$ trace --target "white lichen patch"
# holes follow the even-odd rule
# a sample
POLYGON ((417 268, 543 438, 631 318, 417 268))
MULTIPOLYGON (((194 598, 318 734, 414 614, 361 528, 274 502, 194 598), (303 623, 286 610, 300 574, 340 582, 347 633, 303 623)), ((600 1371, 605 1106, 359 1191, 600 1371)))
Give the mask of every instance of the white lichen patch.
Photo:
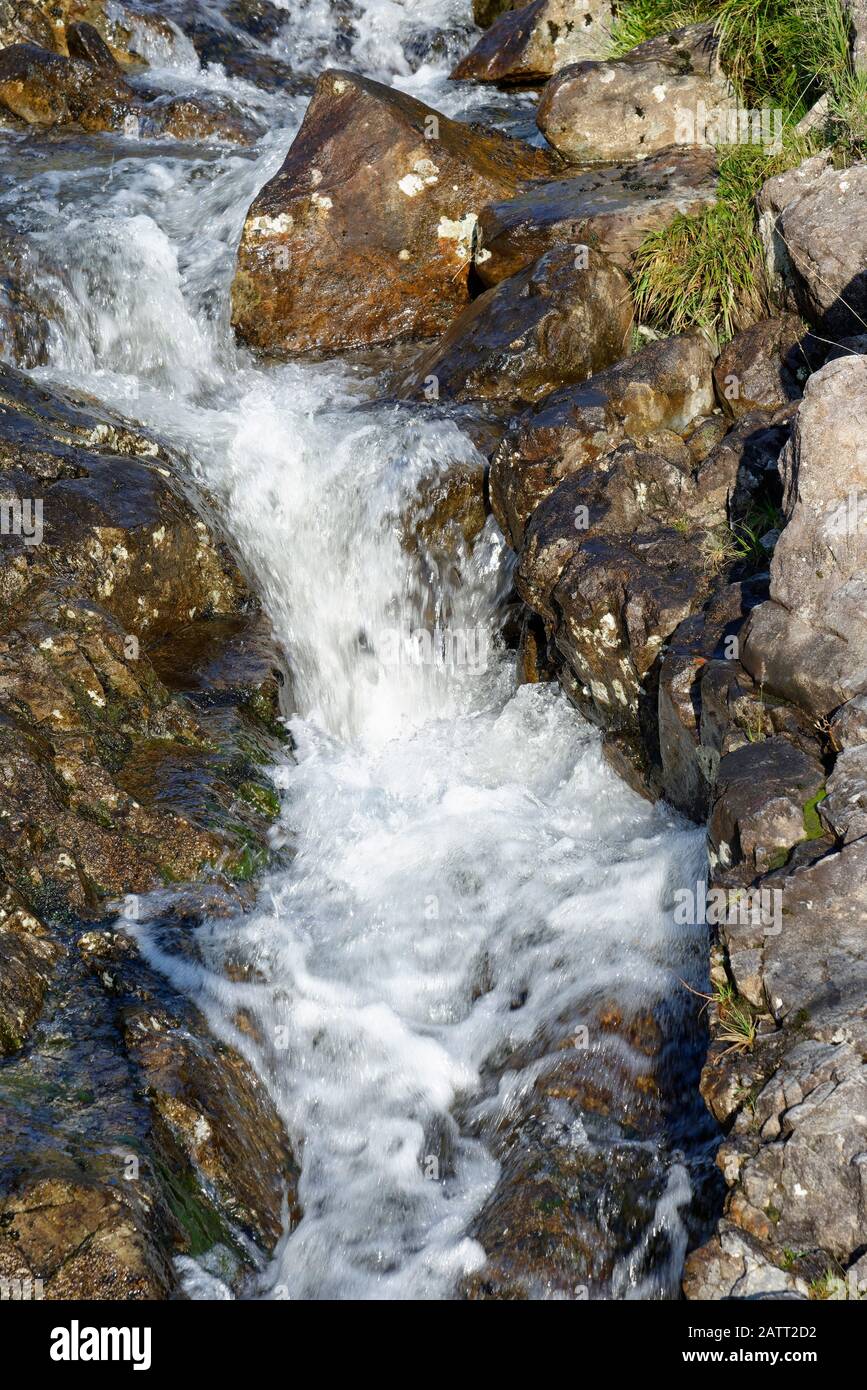
POLYGON ((410 254, 409 250, 404 248, 398 254, 398 260, 405 262, 410 260, 410 254))
POLYGON ((270 236, 283 235, 292 230, 294 223, 293 215, 284 212, 275 216, 257 215, 248 219, 245 229, 245 235, 264 236, 270 236))
POLYGON ((661 103, 665 101, 667 94, 667 87, 663 84, 659 84, 652 89, 652 94, 657 102, 657 103, 661 103))
POLYGON ((327 211, 331 209, 333 205, 332 199, 326 195, 319 194, 318 192, 314 192, 311 197, 311 204, 322 211, 327 211))
POLYGON ((455 220, 445 217, 441 218, 436 232, 439 239, 453 240, 457 243, 456 250, 460 259, 468 261, 472 258, 474 245, 476 237, 477 215, 473 213, 468 213, 462 218, 455 220))

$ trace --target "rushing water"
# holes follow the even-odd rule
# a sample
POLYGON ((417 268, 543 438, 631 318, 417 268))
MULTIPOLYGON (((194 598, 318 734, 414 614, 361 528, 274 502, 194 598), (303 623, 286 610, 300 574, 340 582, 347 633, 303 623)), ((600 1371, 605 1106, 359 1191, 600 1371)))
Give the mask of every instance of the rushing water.
MULTIPOLYGON (((213 68, 202 73, 188 40, 150 48, 157 80, 227 91, 268 130, 253 153, 106 139, 7 137, 2 219, 25 234, 35 285, 50 314, 47 379, 84 388, 177 443, 214 496, 271 618, 292 674, 294 755, 276 773, 284 798, 278 840, 293 850, 292 866, 263 883, 255 911, 199 930, 202 966, 177 961, 155 932, 140 932, 144 950, 201 1003, 218 1031, 246 1052, 274 1094, 302 1163, 302 1217, 257 1283, 255 1297, 442 1298, 483 1262, 482 1250, 468 1232, 497 1181, 499 1166, 485 1138, 487 1119, 507 1117, 534 1066, 491 1071, 492 1058, 533 1053, 556 1019, 578 1023, 592 1005, 613 998, 626 1015, 678 996, 677 977, 701 978, 705 943, 671 921, 672 890, 695 881, 701 838, 667 810, 641 801, 607 769, 597 737, 552 686, 515 687, 513 657, 499 637, 499 613, 509 588, 510 558, 492 521, 457 575, 423 567, 401 546, 396 522, 421 479, 454 462, 478 462, 473 445, 452 420, 376 404, 372 375, 345 363, 261 366, 232 342, 227 295, 243 216, 254 193, 282 163, 306 99, 266 94, 213 68), (232 983, 219 968, 227 950, 256 964, 255 982, 232 983), (451 1152, 447 1176, 430 1172, 426 1157, 445 1132, 451 1152), (256 1019, 259 1042, 232 1025, 239 1007, 256 1019), (418 631, 433 621, 446 647, 419 647, 418 631)), ((445 59, 423 62, 434 28, 448 33, 444 56, 465 40, 468 0, 370 0, 340 43, 327 0, 288 5, 287 28, 268 50, 315 73, 328 53, 454 112, 477 114, 488 98, 447 86, 445 59)), ((664 1233, 665 1255, 643 1263, 641 1239, 611 1287, 615 1296, 671 1296, 676 1289, 693 1186, 688 1161, 660 1145, 661 1193, 648 1241, 664 1233)), ((226 1296, 220 1281, 186 1261, 190 1296, 226 1296)), ((578 1123, 570 1143, 590 1143, 578 1123)))

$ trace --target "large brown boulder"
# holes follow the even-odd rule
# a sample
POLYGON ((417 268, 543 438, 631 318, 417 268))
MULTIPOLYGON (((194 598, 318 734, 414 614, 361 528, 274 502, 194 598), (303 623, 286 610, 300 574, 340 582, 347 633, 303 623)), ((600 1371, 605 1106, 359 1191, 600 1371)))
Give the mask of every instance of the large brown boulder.
POLYGON ((704 124, 696 119, 701 104, 709 114, 732 101, 731 91, 719 65, 718 44, 711 25, 697 25, 641 45, 620 59, 607 62, 585 61, 562 68, 547 85, 536 117, 540 130, 557 151, 570 160, 603 161, 628 160, 646 156, 673 144, 706 144, 704 124))
POLYGON ((280 171, 261 191, 249 209, 242 234, 232 295, 232 319, 239 338, 265 353, 284 354, 434 336, 444 329, 469 298, 468 280, 477 239, 476 224, 483 205, 510 196, 528 181, 551 171, 549 156, 497 132, 459 124, 399 91, 348 72, 333 70, 322 74, 300 130, 280 171))
POLYGON ((703 340, 691 335, 657 341, 579 385, 564 387, 528 409, 515 420, 493 462, 491 472, 491 500, 494 513, 512 547, 519 549, 528 517, 563 479, 613 451, 625 438, 641 443, 660 430, 684 432, 693 421, 713 410, 712 355, 703 340))
POLYGON ((627 346, 633 315, 627 278, 600 253, 585 255, 564 244, 546 253, 530 268, 484 293, 467 307, 450 326, 443 339, 419 358, 399 392, 406 398, 449 398, 462 400, 484 397, 527 404, 565 383, 580 381, 621 357, 627 346))
POLYGON ((567 64, 603 55, 609 48, 616 7, 611 0, 533 0, 523 8, 510 10, 498 17, 472 50, 458 64, 451 75, 455 79, 510 83, 534 82, 547 78, 567 64))
POLYGON ((484 207, 479 218, 480 249, 476 258, 476 269, 483 283, 491 285, 521 270, 554 245, 581 243, 604 252, 619 268, 629 271, 635 254, 649 232, 666 227, 677 215, 691 216, 716 201, 717 159, 713 149, 672 147, 646 160, 588 171, 535 184, 512 199, 484 207))

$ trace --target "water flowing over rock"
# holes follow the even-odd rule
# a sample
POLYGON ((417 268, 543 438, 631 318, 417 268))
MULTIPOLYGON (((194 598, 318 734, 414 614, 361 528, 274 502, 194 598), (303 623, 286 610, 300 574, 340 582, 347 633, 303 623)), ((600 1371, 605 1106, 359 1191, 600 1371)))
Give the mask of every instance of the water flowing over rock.
POLYGON ((192 140, 212 137, 239 143, 249 143, 255 128, 235 111, 195 96, 176 97, 147 93, 147 100, 132 87, 115 67, 51 53, 32 44, 16 44, 0 51, 0 104, 13 116, 30 125, 47 128, 73 126, 88 132, 109 131, 163 135, 192 140))
POLYGON ((548 77, 566 65, 583 59, 601 57, 610 47, 612 26, 617 8, 610 0, 534 0, 523 8, 510 10, 498 17, 470 53, 465 56, 453 71, 452 78, 505 83, 535 82, 548 77))
POLYGON ((716 154, 708 149, 674 147, 639 163, 603 168, 535 184, 523 195, 482 208, 479 218, 480 251, 476 255, 476 271, 485 285, 491 285, 524 269, 555 244, 570 243, 601 250, 624 271, 629 271, 635 253, 648 233, 665 227, 678 215, 691 216, 714 204, 716 196, 716 154))
POLYGON ((598 253, 587 254, 573 247, 561 246, 548 252, 527 270, 512 277, 478 297, 454 320, 442 340, 420 357, 399 390, 404 398, 424 399, 434 393, 442 399, 501 399, 515 403, 529 403, 567 382, 581 380, 621 358, 627 344, 633 318, 629 286, 625 276, 598 253))
POLYGON ((638 159, 675 144, 707 144, 702 112, 708 116, 733 102, 732 92, 720 66, 717 41, 711 25, 696 25, 644 43, 620 59, 603 62, 585 61, 560 69, 547 85, 536 117, 539 127, 551 145, 568 160, 594 162, 638 159))
POLYGON ((469 298, 468 284, 480 208, 550 170, 549 156, 499 133, 456 123, 405 94, 345 71, 323 73, 284 165, 253 201, 244 226, 232 295, 234 327, 242 339, 263 352, 283 354, 427 337, 442 331, 469 298))

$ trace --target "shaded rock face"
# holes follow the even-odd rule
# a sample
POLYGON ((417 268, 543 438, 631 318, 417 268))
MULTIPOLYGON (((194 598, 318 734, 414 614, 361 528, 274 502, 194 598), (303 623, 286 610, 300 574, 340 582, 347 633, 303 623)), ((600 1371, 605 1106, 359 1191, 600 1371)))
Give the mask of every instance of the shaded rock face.
POLYGON ((0 1169, 0 1274, 8 1280, 42 1279, 45 1299, 163 1299, 178 1291, 177 1255, 194 1255, 237 1290, 253 1269, 253 1249, 270 1250, 283 1229, 283 1203, 295 1221, 297 1168, 269 1098, 239 1053, 213 1040, 199 1011, 175 994, 144 963, 129 937, 111 930, 67 931, 39 926, 40 936, 56 954, 53 978, 40 1020, 31 1020, 30 1036, 0 1071, 4 1140, 0 1169))
POLYGON ((698 417, 712 412, 711 355, 701 339, 686 336, 652 343, 639 353, 596 375, 585 384, 558 390, 516 418, 490 470, 492 510, 511 545, 519 550, 529 516, 561 481, 614 450, 626 438, 641 442, 658 430, 683 431, 698 417))
POLYGON ((723 409, 737 419, 757 409, 773 411, 801 397, 804 383, 811 370, 810 346, 805 325, 795 316, 761 320, 736 336, 721 353, 714 367, 714 381, 719 401, 723 409))
POLYGON ((488 202, 511 195, 522 183, 551 171, 548 156, 498 133, 458 124, 398 91, 347 72, 331 71, 322 74, 299 133, 279 173, 263 188, 249 209, 242 236, 232 294, 233 323, 240 338, 263 352, 282 354, 429 337, 440 333, 469 299, 468 283, 479 211, 488 202))
POLYGON ((736 868, 745 864, 747 881, 778 866, 794 846, 808 838, 807 811, 824 788, 825 772, 820 762, 784 737, 760 738, 724 755, 720 760, 708 830, 711 870, 736 868))
POLYGON ((554 245, 582 243, 602 251, 620 268, 627 271, 646 234, 669 224, 678 215, 690 216, 715 203, 716 155, 712 149, 673 147, 638 163, 600 169, 540 183, 512 199, 483 208, 479 217, 480 252, 476 258, 477 274, 489 286, 520 271, 554 245))
POLYGON ((253 867, 264 862, 278 797, 260 767, 278 756, 279 681, 272 641, 207 511, 178 482, 178 461, 155 440, 91 403, 38 386, 8 367, 0 380, 0 490, 4 506, 0 564, 0 957, 0 1126, 0 1277, 42 1281, 45 1298, 162 1298, 177 1292, 176 1255, 200 1256, 237 1289, 283 1232, 284 1203, 294 1221, 297 1169, 273 1104, 239 1053, 211 1037, 203 1017, 147 967, 129 936, 107 928, 123 897, 125 917, 137 920, 140 895, 198 879, 197 889, 173 889, 161 906, 172 947, 195 954, 194 937, 183 936, 206 916, 243 908, 253 867))
POLYGON ((799 168, 769 180, 758 197, 760 223, 772 281, 782 299, 795 305, 812 326, 835 339, 862 332, 867 314, 867 233, 864 229, 867 200, 867 164, 855 164, 842 172, 831 167, 827 153, 807 159, 799 168))
POLYGON ((561 69, 546 86, 536 120, 547 141, 565 158, 576 161, 599 162, 642 158, 675 144, 705 144, 704 125, 697 119, 700 103, 709 114, 731 103, 731 89, 719 66, 718 45, 711 25, 696 25, 641 45, 621 59, 607 62, 584 61, 561 69))
POLYGON ((534 0, 528 6, 508 11, 497 18, 476 46, 461 60, 452 73, 452 78, 505 83, 533 82, 549 77, 565 65, 584 59, 602 56, 610 46, 612 25, 616 15, 616 6, 609 0, 534 0))
POLYGON ((865 547, 867 536, 863 515, 867 471, 867 451, 860 414, 867 405, 867 363, 864 358, 851 356, 834 361, 809 379, 790 443, 782 457, 787 524, 777 545, 771 567, 770 601, 753 613, 745 640, 744 663, 755 679, 814 713, 823 716, 867 688, 867 651, 865 647, 865 547))
POLYGON ((399 390, 402 397, 424 399, 436 393, 437 398, 462 400, 493 398, 526 405, 564 383, 582 380, 621 357, 627 345, 632 322, 631 298, 627 278, 600 254, 561 245, 545 254, 530 268, 482 294, 455 319, 441 341, 422 355, 399 390))
MULTIPOLYGON (((147 100, 128 83, 117 66, 106 62, 107 50, 94 59, 95 30, 85 58, 60 56, 31 44, 16 44, 0 51, 0 104, 16 119, 43 128, 74 126, 88 132, 105 131, 125 131, 148 136, 169 135, 182 140, 213 138, 246 144, 255 133, 255 128, 231 108, 194 96, 182 97, 149 95, 147 100)), ((82 52, 83 42, 77 43, 77 52, 82 52)))

